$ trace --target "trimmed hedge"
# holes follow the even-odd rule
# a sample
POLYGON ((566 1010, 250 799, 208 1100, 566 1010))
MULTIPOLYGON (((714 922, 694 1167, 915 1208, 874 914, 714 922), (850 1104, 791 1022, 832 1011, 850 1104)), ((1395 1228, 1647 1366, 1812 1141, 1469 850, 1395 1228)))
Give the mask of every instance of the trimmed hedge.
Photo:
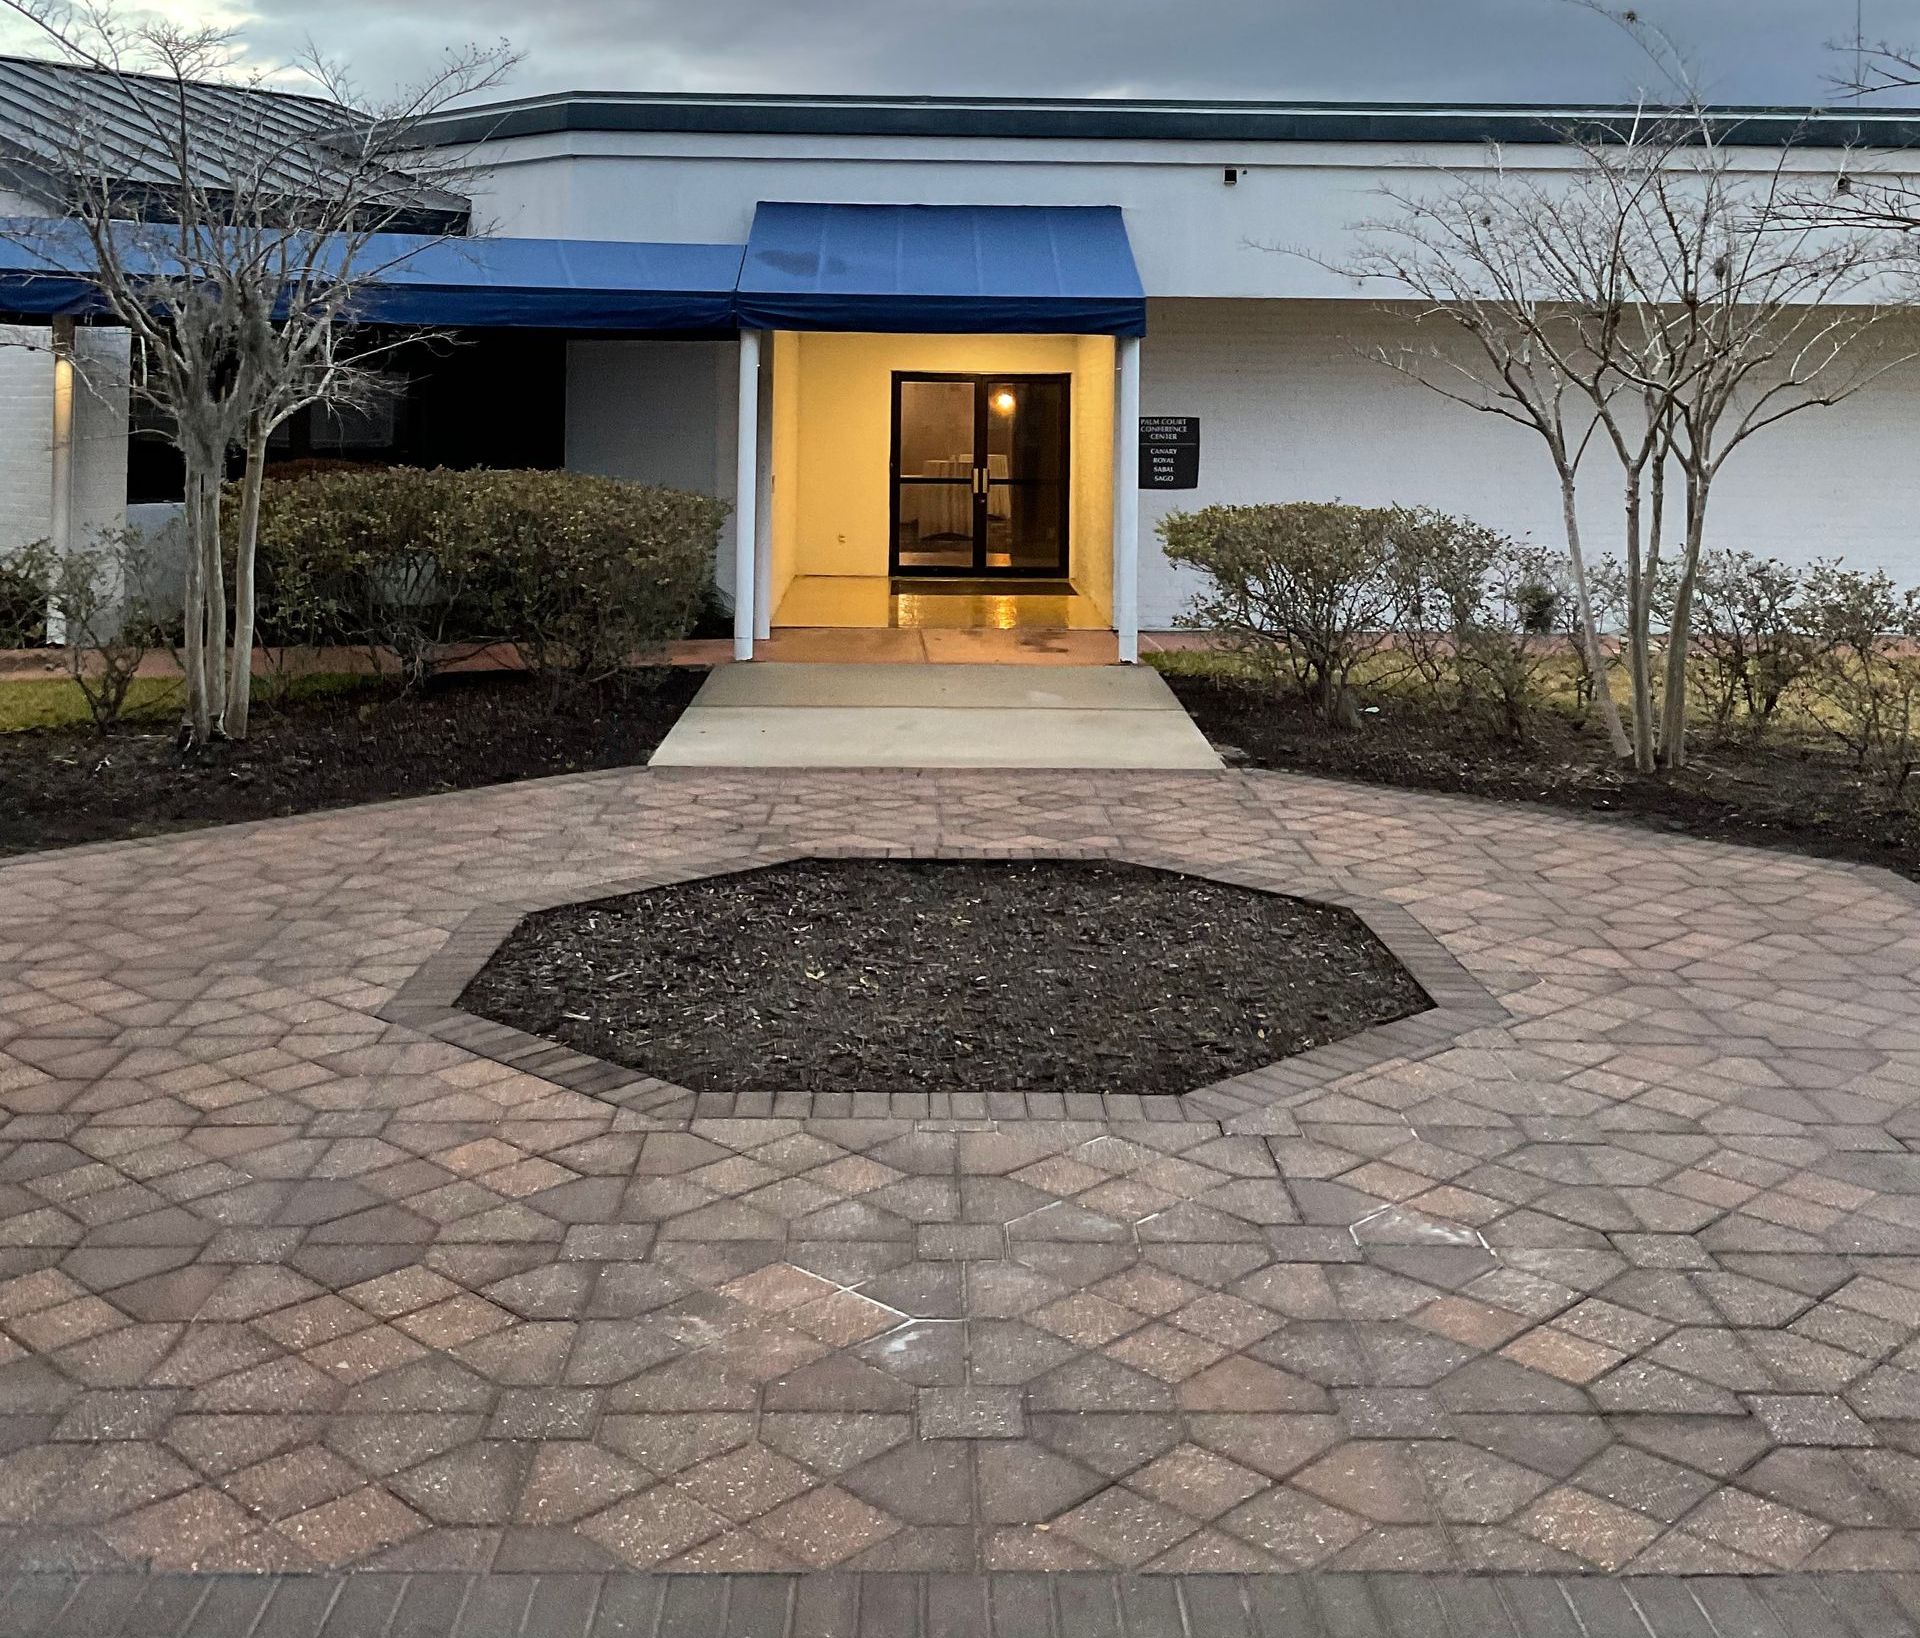
POLYGON ((1350 691, 1355 672, 1391 653, 1392 665, 1463 708, 1496 711, 1512 733, 1524 735, 1539 700, 1538 678, 1549 649, 1537 639, 1552 628, 1559 599, 1549 555, 1468 520, 1421 508, 1295 502, 1280 504, 1220 505, 1166 515, 1159 527, 1169 560, 1201 571, 1206 581, 1188 616, 1190 623, 1220 635, 1271 676, 1289 676, 1331 722, 1356 723, 1350 691))
MULTIPOLYGON (((607 676, 692 630, 707 595, 725 504, 704 495, 567 472, 390 468, 309 472, 263 484, 257 557, 262 639, 271 644, 370 644, 393 650, 411 681, 425 679, 452 650, 481 643, 512 642, 533 670, 588 679, 607 676)), ((239 517, 237 502, 225 510, 230 532, 239 517)))

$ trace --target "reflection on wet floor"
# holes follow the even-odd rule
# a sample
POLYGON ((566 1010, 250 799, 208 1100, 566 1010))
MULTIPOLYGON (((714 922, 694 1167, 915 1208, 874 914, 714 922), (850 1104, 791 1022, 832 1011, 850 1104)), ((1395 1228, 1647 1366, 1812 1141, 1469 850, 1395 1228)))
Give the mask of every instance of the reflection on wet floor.
POLYGON ((1033 587, 1003 588, 980 582, 915 584, 881 577, 797 577, 781 600, 773 624, 778 627, 825 627, 912 630, 1106 630, 1110 625, 1108 614, 1089 597, 1056 580, 1033 587))

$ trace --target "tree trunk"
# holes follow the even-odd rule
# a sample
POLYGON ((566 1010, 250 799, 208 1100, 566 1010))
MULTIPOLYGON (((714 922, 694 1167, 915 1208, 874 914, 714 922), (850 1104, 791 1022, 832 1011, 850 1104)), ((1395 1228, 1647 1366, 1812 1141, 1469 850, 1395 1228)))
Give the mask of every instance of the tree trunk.
POLYGON ((1704 533, 1705 483, 1694 474, 1688 473, 1686 523, 1683 565, 1672 609, 1662 700, 1660 758, 1662 767, 1676 769, 1687 766, 1686 734, 1688 714, 1687 666, 1691 608, 1704 533))
POLYGON ((227 695, 225 724, 228 737, 240 740, 247 738, 252 674, 251 662, 255 627, 255 560, 266 444, 266 434, 257 421, 249 429, 237 535, 233 643, 227 695))
POLYGON ((1631 756, 1633 749, 1607 682, 1605 656, 1591 604, 1578 523, 1575 485, 1571 472, 1562 467, 1561 478, 1563 513, 1575 597, 1594 695, 1614 755, 1623 760, 1631 756))
POLYGON ((228 604, 224 556, 220 535, 220 509, 223 474, 216 469, 207 479, 203 499, 204 513, 202 532, 206 561, 204 573, 207 590, 208 628, 207 684, 213 733, 217 737, 226 737, 228 604))
POLYGON ((1642 558, 1642 504, 1640 471, 1629 469, 1625 494, 1625 544, 1628 572, 1627 647, 1632 733, 1632 759, 1636 771, 1651 771, 1654 766, 1655 734, 1651 684, 1650 639, 1651 575, 1642 558))
MULTIPOLYGON (((1648 606, 1649 669, 1651 670, 1650 636, 1652 603, 1658 592, 1665 513, 1666 469, 1668 442, 1663 436, 1654 465, 1648 538, 1646 548, 1646 591, 1648 606)), ((1657 721, 1649 750, 1656 756, 1661 739, 1657 721)))
POLYGON ((186 481, 183 517, 187 536, 185 593, 183 597, 185 698, 181 727, 194 743, 203 744, 212 736, 211 698, 207 685, 207 597, 205 583, 205 560, 200 537, 204 511, 202 503, 203 478, 190 462, 186 481))

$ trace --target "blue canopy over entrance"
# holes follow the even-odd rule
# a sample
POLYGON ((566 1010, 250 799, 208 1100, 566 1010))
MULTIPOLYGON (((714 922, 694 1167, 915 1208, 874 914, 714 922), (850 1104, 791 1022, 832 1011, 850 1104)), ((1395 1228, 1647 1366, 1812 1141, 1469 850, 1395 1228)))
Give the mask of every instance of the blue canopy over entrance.
MULTIPOLYGON (((742 253, 741 246, 505 238, 444 238, 372 235, 355 251, 357 289, 349 315, 359 322, 457 328, 513 327, 633 331, 727 331, 734 328, 734 289, 742 253)), ((97 316, 107 311, 90 276, 93 250, 79 223, 60 219, 0 221, 0 311, 25 316, 97 316)), ((178 275, 169 253, 167 227, 128 227, 123 255, 129 271, 161 278, 178 275)))
POLYGON ((1145 297, 1118 207, 879 205, 763 202, 757 208, 740 273, 735 318, 744 329, 963 333, 1145 334, 1145 297))
MULTIPOLYGON (((743 246, 517 238, 372 235, 355 249, 355 291, 348 317, 365 323, 456 328, 537 328, 642 332, 765 330, 1144 335, 1147 305, 1118 207, 873 205, 761 202, 747 244, 743 246)), ((108 311, 89 275, 93 248, 80 223, 66 219, 0 219, 0 312, 21 316, 99 316, 108 311)), ((162 279, 180 274, 167 224, 128 224, 121 254, 129 270, 162 279)))

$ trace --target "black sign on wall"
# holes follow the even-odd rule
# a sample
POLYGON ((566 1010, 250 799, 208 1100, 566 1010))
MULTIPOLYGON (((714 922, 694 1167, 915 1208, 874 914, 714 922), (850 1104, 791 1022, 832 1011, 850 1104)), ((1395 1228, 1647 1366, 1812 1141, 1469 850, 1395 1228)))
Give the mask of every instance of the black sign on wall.
POLYGON ((1164 416, 1142 416, 1139 422, 1140 454, 1139 486, 1143 489, 1188 490, 1198 488, 1200 423, 1198 417, 1164 416))

